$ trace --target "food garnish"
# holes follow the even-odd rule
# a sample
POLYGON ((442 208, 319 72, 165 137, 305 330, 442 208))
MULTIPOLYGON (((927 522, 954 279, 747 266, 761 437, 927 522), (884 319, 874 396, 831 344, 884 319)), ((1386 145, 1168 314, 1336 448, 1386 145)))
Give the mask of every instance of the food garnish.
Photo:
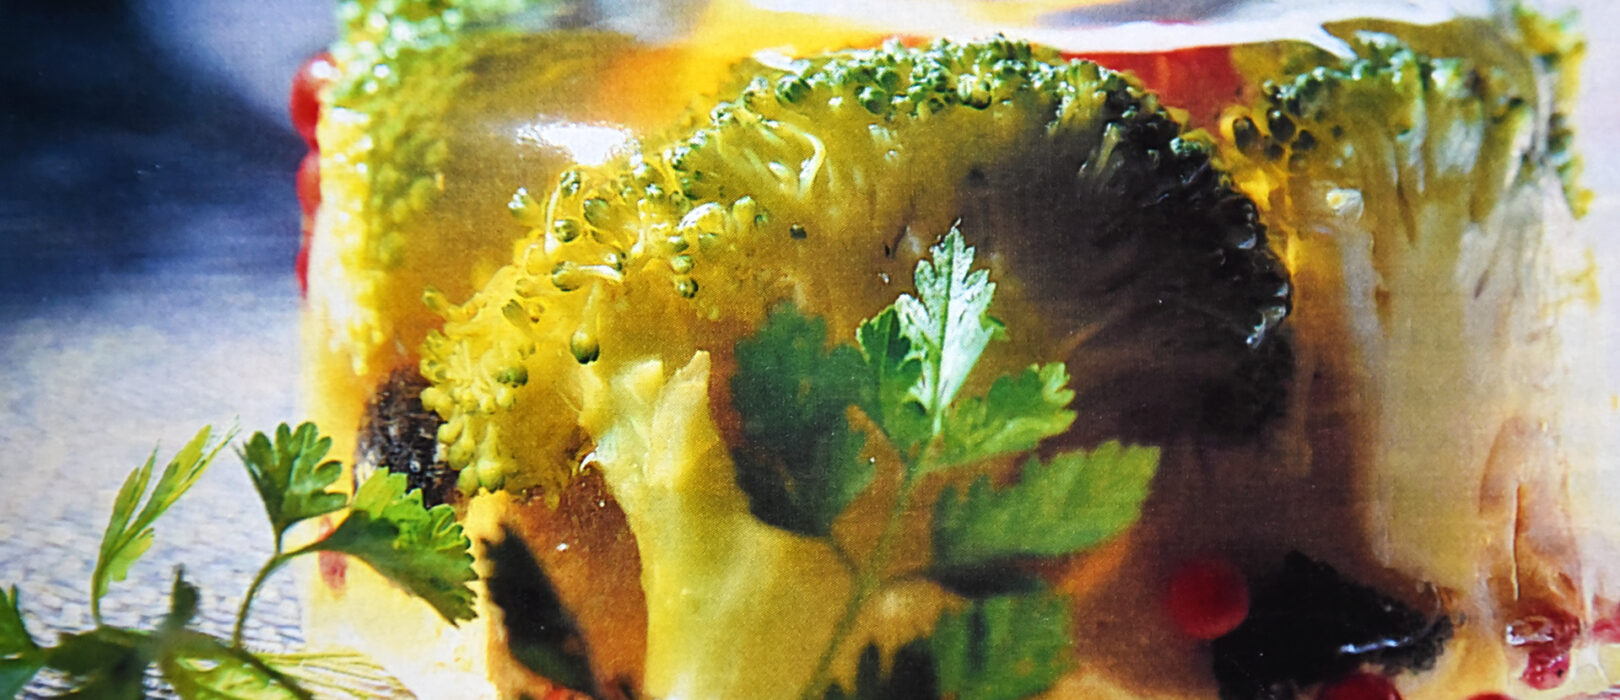
POLYGON ((307 422, 295 430, 283 423, 272 438, 257 432, 239 452, 266 509, 274 537, 274 552, 247 590, 229 641, 189 628, 198 611, 199 591, 176 568, 169 611, 155 629, 133 629, 106 624, 101 617, 101 603, 111 584, 124 580, 130 568, 153 543, 157 519, 191 488, 234 435, 234 430, 216 442, 211 428, 201 429, 153 480, 156 452, 127 478, 116 497, 91 582, 92 630, 61 635, 55 646, 40 646, 25 629, 17 588, 0 595, 0 695, 16 695, 42 668, 61 672, 73 685, 72 697, 142 698, 147 670, 152 665, 181 698, 310 699, 317 690, 345 693, 375 692, 378 687, 404 692, 403 688, 362 655, 346 650, 282 653, 256 652, 245 647, 242 632, 254 597, 267 578, 293 558, 313 552, 341 552, 364 561, 403 588, 424 599, 451 622, 473 619, 473 591, 466 585, 475 579, 469 542, 447 505, 424 510, 418 493, 404 491, 404 477, 380 472, 367 481, 353 497, 327 491, 343 471, 336 461, 323 461, 331 443, 307 422), (284 538, 295 526, 348 508, 349 514, 330 534, 289 550, 284 538))
POLYGON ((1029 451, 1044 439, 1064 433, 1074 419, 1066 369, 1058 362, 997 379, 984 395, 958 398, 985 348, 1002 328, 988 313, 995 289, 985 270, 973 268, 974 251, 953 228, 915 269, 916 296, 907 294, 858 328, 859 348, 843 343, 826 350, 824 325, 789 308, 778 309, 755 335, 737 345, 738 370, 731 382, 733 402, 742 417, 743 445, 733 450, 739 481, 755 515, 770 524, 820 541, 835 552, 854 582, 847 603, 803 696, 815 698, 865 604, 884 587, 922 575, 969 599, 967 612, 947 614, 935 629, 932 645, 942 692, 961 697, 1021 697, 1046 689, 1070 662, 1067 608, 1034 577, 1019 576, 1018 561, 1072 554, 1118 533, 1135 521, 1157 465, 1158 450, 1106 444, 1092 451, 1065 451, 1045 460, 1030 457, 1015 484, 997 489, 982 475, 964 493, 948 486, 935 501, 931 526, 931 565, 917 570, 895 569, 897 538, 923 477, 1029 451), (850 430, 844 413, 857 406, 899 458, 898 480, 886 509, 887 521, 875 542, 863 548, 834 533, 835 519, 874 482, 878 460, 861 456, 867 435, 850 430), (962 658, 969 648, 994 650, 988 657, 962 658))

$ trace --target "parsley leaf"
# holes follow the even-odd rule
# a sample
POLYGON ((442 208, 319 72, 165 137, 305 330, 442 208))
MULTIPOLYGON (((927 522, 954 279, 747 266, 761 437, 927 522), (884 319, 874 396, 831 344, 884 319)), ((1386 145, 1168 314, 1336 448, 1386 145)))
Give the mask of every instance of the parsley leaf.
POLYGON ((1092 452, 1064 453, 1045 463, 1031 458, 1018 484, 997 490, 985 476, 963 492, 948 486, 933 507, 932 564, 922 573, 969 599, 967 609, 942 616, 932 639, 903 648, 886 674, 877 648, 863 652, 852 689, 828 682, 833 658, 852 632, 865 603, 891 580, 885 572, 920 479, 933 472, 1032 450, 1044 439, 1065 432, 1076 419, 1064 364, 1037 365, 994 381, 984 395, 957 398, 991 339, 1003 333, 1001 325, 987 314, 996 288, 985 270, 973 270, 974 251, 954 227, 915 269, 916 296, 906 295, 857 327, 857 346, 827 346, 825 323, 786 306, 773 311, 759 332, 737 344, 731 399, 740 416, 743 445, 732 448, 739 483, 755 516, 768 524, 824 540, 839 553, 854 579, 853 591, 802 697, 838 700, 944 696, 964 700, 1014 700, 1049 689, 1072 661, 1068 606, 1035 577, 1017 575, 1018 559, 1067 555, 1121 531, 1137 518, 1158 461, 1158 451, 1107 444, 1092 452), (861 456, 866 436, 851 429, 846 411, 858 407, 899 454, 902 470, 887 521, 864 561, 851 558, 832 534, 831 524, 875 478, 875 468, 861 456))
POLYGON ((931 637, 910 642, 899 649, 885 674, 877 646, 868 646, 860 657, 853 691, 834 684, 825 691, 824 700, 929 700, 946 697, 956 700, 1024 700, 1049 689, 1073 663, 1067 600, 1044 590, 1031 595, 1009 596, 971 601, 965 609, 943 614, 931 637))
POLYGON ((161 624, 161 630, 174 630, 183 629, 196 615, 200 599, 200 592, 197 587, 184 580, 183 569, 177 567, 171 592, 171 604, 170 611, 161 624))
POLYGON ((916 296, 901 295, 895 303, 903 332, 921 354, 921 379, 915 391, 927 414, 934 417, 936 434, 941 419, 992 337, 1000 331, 1000 326, 986 315, 995 287, 988 279, 988 270, 973 270, 974 249, 966 246, 960 231, 954 226, 939 244, 931 248, 932 260, 920 260, 915 271, 916 296))
POLYGON ((932 653, 926 640, 917 640, 900 647, 887 674, 883 673, 880 650, 874 645, 867 646, 860 657, 853 691, 847 691, 835 684, 826 691, 825 700, 936 700, 940 697, 932 653))
POLYGON ((471 580, 475 579, 469 543, 449 506, 424 509, 420 492, 406 493, 406 476, 383 472, 374 476, 350 499, 341 494, 323 493, 341 471, 337 462, 320 463, 331 443, 307 423, 295 430, 280 425, 274 443, 260 432, 240 452, 276 530, 275 551, 245 593, 231 644, 188 628, 198 612, 200 593, 176 568, 169 609, 154 629, 145 632, 102 624, 98 604, 109 582, 125 579, 132 564, 153 544, 153 522, 193 486, 231 437, 213 445, 211 429, 205 427, 175 455, 164 471, 153 480, 156 452, 126 478, 116 497, 92 579, 92 612, 98 626, 88 632, 61 635, 56 646, 41 648, 24 628, 17 590, 0 591, 0 696, 17 693, 44 667, 66 674, 73 687, 64 697, 97 700, 145 697, 148 669, 155 664, 182 699, 304 700, 312 697, 299 680, 310 677, 312 687, 355 698, 409 695, 398 682, 354 652, 284 655, 251 653, 240 645, 241 632, 254 596, 268 577, 293 557, 316 551, 335 551, 354 555, 431 605, 450 621, 473 618, 471 580), (339 509, 348 503, 351 515, 325 539, 291 552, 282 551, 281 535, 289 524, 339 509))
POLYGON ((99 627, 86 633, 61 635, 57 645, 46 651, 47 666, 66 674, 73 683, 73 690, 62 697, 92 700, 139 700, 145 697, 144 686, 145 670, 149 662, 150 637, 146 634, 109 627, 99 627))
POLYGON ((850 428, 846 412, 850 405, 864 403, 866 367, 859 351, 842 344, 827 350, 825 321, 801 315, 789 305, 775 308, 757 334, 736 344, 737 370, 731 381, 732 400, 742 419, 743 444, 733 449, 739 487, 747 494, 753 514, 767 524, 809 536, 826 536, 834 519, 872 481, 875 469, 859 457, 866 435, 850 428))
POLYGON ((91 605, 93 618, 100 622, 99 604, 110 582, 125 580, 131 565, 152 545, 154 534, 152 523, 193 485, 228 441, 231 435, 210 448, 211 429, 205 426, 174 457, 159 477, 148 498, 147 491, 156 458, 155 450, 143 466, 138 468, 127 477, 115 500, 112 513, 101 544, 91 583, 91 605), (137 512, 143 497, 147 497, 144 506, 137 512))
POLYGON ((14 585, 8 594, 0 589, 0 697, 15 697, 45 663, 40 649, 26 629, 20 610, 20 594, 14 585))
POLYGON ((1074 421, 1076 414, 1067 408, 1075 393, 1067 388, 1069 378, 1063 363, 1051 363, 1040 367, 1032 367, 1015 376, 998 378, 985 396, 968 398, 958 404, 946 415, 942 434, 943 450, 938 460, 941 465, 967 464, 1006 454, 1021 452, 1034 448, 1042 439, 1063 433, 1074 421))
POLYGON ((964 700, 1022 700, 1049 689, 1073 663, 1069 622, 1071 612, 1065 599, 1048 592, 1022 596, 1008 596, 972 601, 966 609, 943 614, 930 641, 941 696, 964 700))
POLYGON ((379 470, 358 488, 351 503, 351 512, 330 535, 292 554, 314 551, 336 551, 359 558, 385 577, 428 603, 450 623, 475 618, 473 606, 475 595, 468 583, 476 579, 469 542, 450 505, 443 504, 425 510, 420 490, 407 492, 407 476, 379 470))
POLYGON ((284 653, 261 653, 256 655, 267 666, 319 697, 376 698, 414 697, 402 683, 364 654, 346 649, 334 649, 310 652, 284 653))
POLYGON ((168 634, 157 664, 164 677, 183 700, 310 700, 313 696, 294 680, 246 650, 228 646, 211 636, 191 631, 181 631, 168 634))
POLYGON ((1025 466, 1019 483, 999 490, 992 487, 987 476, 976 480, 964 494, 948 487, 935 502, 933 529, 933 562, 930 575, 947 582, 967 573, 991 569, 1006 569, 1011 559, 1059 556, 1087 548, 1124 530, 1137 519, 1158 464, 1158 448, 1126 447, 1110 441, 1089 452, 1063 452, 1044 464, 1032 458, 1025 466))
POLYGON ((914 458, 914 450, 930 440, 932 427, 929 414, 919 398, 919 383, 922 377, 922 360, 906 333, 898 310, 891 305, 876 316, 863 322, 857 332, 857 339, 865 358, 869 383, 861 408, 883 431, 896 450, 909 459, 914 458))
POLYGON ((255 433, 239 454, 262 500, 278 541, 290 526, 299 521, 333 512, 342 508, 346 500, 344 494, 330 493, 325 490, 340 477, 341 465, 335 461, 321 462, 331 447, 331 438, 319 436, 315 425, 305 422, 294 431, 285 422, 277 428, 273 442, 262 432, 255 433))
POLYGON ((249 700, 306 699, 312 696, 292 679, 270 667, 250 652, 236 646, 226 646, 214 637, 187 629, 187 623, 196 616, 200 597, 199 590, 184 579, 183 570, 177 567, 171 594, 171 609, 155 633, 141 639, 144 657, 156 659, 159 670, 181 698, 188 700, 249 700))

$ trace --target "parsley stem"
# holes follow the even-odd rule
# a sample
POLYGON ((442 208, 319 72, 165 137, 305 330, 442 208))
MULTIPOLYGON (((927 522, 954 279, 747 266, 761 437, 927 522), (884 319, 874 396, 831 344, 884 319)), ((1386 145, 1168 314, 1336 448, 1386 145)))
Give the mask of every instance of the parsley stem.
MULTIPOLYGON (((882 574, 889 561, 906 507, 915 488, 918 470, 907 468, 885 524, 871 555, 855 575, 850 597, 828 643, 818 661, 810 681, 801 696, 802 700, 817 700, 819 692, 830 682, 829 672, 838 651, 848 639, 868 598, 882 587, 884 580, 882 574)), ((835 539, 831 545, 835 551, 844 551, 835 539)))
MULTIPOLYGON (((299 700, 313 700, 314 696, 306 690, 294 679, 271 666, 255 654, 241 648, 239 644, 233 644, 231 651, 232 656, 256 669, 286 690, 299 700)), ((240 627, 240 617, 237 625, 240 627)))
POLYGON ((269 559, 254 578, 243 598, 234 624, 231 642, 232 649, 241 649, 244 627, 251 605, 259 590, 269 577, 273 573, 299 552, 281 554, 278 534, 277 553, 269 559))

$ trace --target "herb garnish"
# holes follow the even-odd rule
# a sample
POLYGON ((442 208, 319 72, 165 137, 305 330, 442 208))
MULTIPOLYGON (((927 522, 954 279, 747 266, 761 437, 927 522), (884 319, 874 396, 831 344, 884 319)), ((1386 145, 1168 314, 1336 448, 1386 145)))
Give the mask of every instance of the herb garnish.
POLYGON ((897 537, 922 477, 1033 450, 1043 439, 1063 433, 1074 420, 1067 370, 1057 362, 998 378, 982 396, 958 397, 990 341, 1004 332, 988 311, 996 288, 985 270, 972 269, 974 253, 954 227, 915 270, 916 296, 906 295, 857 328, 857 345, 826 346, 825 323, 787 306, 776 309, 757 333, 736 345, 737 371, 731 383, 733 403, 741 416, 744 443, 733 449, 738 481, 755 516, 770 525, 825 542, 845 565, 854 582, 847 603, 802 698, 876 698, 901 682, 883 675, 875 651, 864 654, 853 692, 829 683, 831 663, 849 637, 865 604, 889 583, 924 576, 966 599, 963 608, 944 613, 930 639, 911 643, 897 655, 894 672, 952 697, 997 700, 1027 697, 1050 687, 1072 662, 1067 604, 1035 577, 1018 574, 1017 562, 1078 552, 1127 528, 1137 517, 1158 462, 1158 450, 1107 443, 1092 451, 1062 452, 1043 462, 1031 456, 1016 484, 997 490, 983 476, 963 493, 947 487, 933 507, 932 563, 920 571, 892 572, 897 537), (835 533, 833 523, 877 479, 877 463, 862 455, 868 436, 850 425, 848 409, 858 408, 899 456, 898 481, 885 526, 862 558, 835 533))
POLYGON ((294 557, 317 551, 341 552, 361 559, 398 585, 427 601, 450 622, 473 618, 473 591, 466 585, 475 578, 468 542, 448 505, 423 509, 420 492, 405 493, 403 476, 380 471, 362 484, 353 498, 326 491, 342 473, 337 461, 323 461, 332 443, 307 422, 294 430, 282 424, 273 439, 257 432, 239 453, 265 506, 275 537, 274 551, 245 594, 230 642, 188 628, 197 611, 199 591, 176 570, 169 612, 154 630, 139 630, 110 626, 102 620, 99 604, 110 583, 124 580, 131 566, 154 542, 154 522, 196 482, 232 436, 215 443, 210 428, 205 427, 175 455, 150 489, 156 453, 127 477, 115 500, 91 582, 91 608, 96 627, 88 632, 63 634, 55 646, 41 648, 23 626, 18 589, 0 593, 0 695, 15 695, 43 668, 64 672, 74 684, 73 697, 141 698, 146 669, 154 664, 181 698, 301 699, 313 697, 310 688, 373 691, 380 687, 404 689, 367 658, 349 651, 280 654, 251 652, 242 645, 242 629, 254 597, 268 576, 294 557), (294 524, 347 508, 350 514, 328 536, 294 550, 284 551, 283 536, 294 524))

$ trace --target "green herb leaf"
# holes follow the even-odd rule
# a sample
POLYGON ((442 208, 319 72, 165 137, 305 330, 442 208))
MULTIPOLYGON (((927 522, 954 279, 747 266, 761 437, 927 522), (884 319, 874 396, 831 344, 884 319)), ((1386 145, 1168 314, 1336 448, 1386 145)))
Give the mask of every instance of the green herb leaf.
POLYGON ((74 689, 63 697, 90 700, 139 700, 145 697, 143 688, 146 669, 150 662, 147 648, 152 644, 149 635, 110 627, 99 627, 89 633, 61 635, 58 644, 46 651, 46 665, 69 676, 74 689))
POLYGON ((948 487, 935 502, 933 529, 933 560, 930 575, 948 584, 977 571, 1007 569, 1011 559, 1059 556, 1087 548, 1124 530, 1137 519, 1158 463, 1158 448, 1128 447, 1108 441, 1091 452, 1075 451, 1058 455, 1045 465, 1031 458, 1017 484, 997 490, 992 487, 988 478, 979 478, 964 494, 948 487))
POLYGON ((99 621, 99 603, 111 581, 124 581, 131 566, 152 545, 154 534, 152 523, 197 481, 231 436, 210 448, 211 428, 205 426, 170 461, 147 497, 147 489, 156 459, 155 450, 143 466, 131 472, 118 493, 101 545, 91 584, 91 604, 93 616, 99 621), (143 497, 148 498, 137 513, 143 497))
POLYGON ((305 422, 294 431, 285 422, 277 428, 273 442, 262 432, 255 433, 239 454, 260 496, 278 539, 290 526, 299 521, 333 512, 342 508, 346 499, 344 495, 325 491, 340 477, 341 465, 336 461, 321 461, 330 449, 331 439, 319 435, 315 425, 305 422))
POLYGON ((429 603, 449 622, 473 619, 474 592, 467 584, 476 579, 469 542, 448 503, 425 509, 420 491, 407 491, 406 475, 378 470, 355 493, 349 515, 329 536, 299 551, 337 551, 362 560, 386 578, 429 603))
POLYGON ((184 580, 183 568, 177 567, 171 592, 171 607, 161 626, 162 630, 168 631, 184 629, 197 613, 200 596, 200 592, 197 587, 184 580))
POLYGON ((1042 439, 1063 433, 1074 421, 1076 414, 1067 408, 1075 393, 1067 388, 1069 378, 1063 363, 1051 363, 1040 367, 1032 367, 1015 376, 997 378, 985 397, 973 397, 958 403, 946 416, 942 433, 943 449, 938 461, 942 466, 966 464, 1034 448, 1042 439))
POLYGON ((292 678, 272 667, 254 654, 243 649, 229 647, 213 637, 196 632, 182 631, 167 636, 158 665, 164 677, 183 700, 310 700, 313 696, 292 678))
POLYGON ((381 698, 415 698, 413 694, 398 680, 364 654, 345 649, 290 653, 262 653, 257 655, 267 666, 295 681, 305 689, 322 698, 351 698, 358 700, 381 698))
POLYGON ((0 589, 0 697, 16 697, 45 663, 40 649, 26 629, 20 610, 20 594, 14 585, 8 594, 0 589))
POLYGON ((864 402, 866 367, 859 351, 845 344, 827 350, 825 321, 805 317, 786 304, 774 310, 758 333, 736 344, 737 371, 731 381, 732 401, 741 416, 744 444, 733 449, 739 487, 748 495, 752 512, 765 523, 804 535, 823 536, 830 532, 832 520, 873 480, 874 467, 858 458, 866 436, 849 428, 847 408, 864 402))
POLYGON ((1025 700, 1049 689, 1073 665, 1069 607, 1065 599, 1044 590, 1030 595, 1001 597, 971 601, 966 609, 944 613, 930 638, 916 640, 899 648, 887 672, 883 667, 878 647, 868 646, 860 657, 853 691, 834 684, 825 691, 825 700, 931 700, 945 696, 954 700, 1025 700))
POLYGON ((853 691, 847 691, 835 684, 827 689, 825 696, 826 700, 936 700, 940 697, 932 653, 927 640, 917 640, 900 647, 890 667, 885 674, 879 649, 874 645, 867 646, 860 657, 853 691))
POLYGON ((877 423, 896 450, 909 458, 913 457, 916 449, 930 441, 932 427, 929 414, 921 401, 919 383, 922 376, 922 360, 918 350, 907 336, 898 311, 894 306, 890 306, 876 316, 863 322, 857 332, 857 339, 865 357, 870 386, 863 396, 865 402, 860 406, 870 419, 877 423))
POLYGON ((895 303, 903 331, 920 353, 922 371, 916 394, 927 414, 934 417, 936 427, 992 337, 1001 327, 986 315, 996 286, 988 280, 987 270, 973 270, 974 249, 966 246, 960 231, 953 227, 940 243, 931 249, 932 260, 919 261, 915 273, 917 296, 902 295, 895 303))
POLYGON ((931 639, 940 696, 964 700, 1023 700, 1049 689, 1073 663, 1069 605, 1064 598, 1045 592, 1033 595, 1000 597, 974 601, 964 610, 943 614, 931 639))

